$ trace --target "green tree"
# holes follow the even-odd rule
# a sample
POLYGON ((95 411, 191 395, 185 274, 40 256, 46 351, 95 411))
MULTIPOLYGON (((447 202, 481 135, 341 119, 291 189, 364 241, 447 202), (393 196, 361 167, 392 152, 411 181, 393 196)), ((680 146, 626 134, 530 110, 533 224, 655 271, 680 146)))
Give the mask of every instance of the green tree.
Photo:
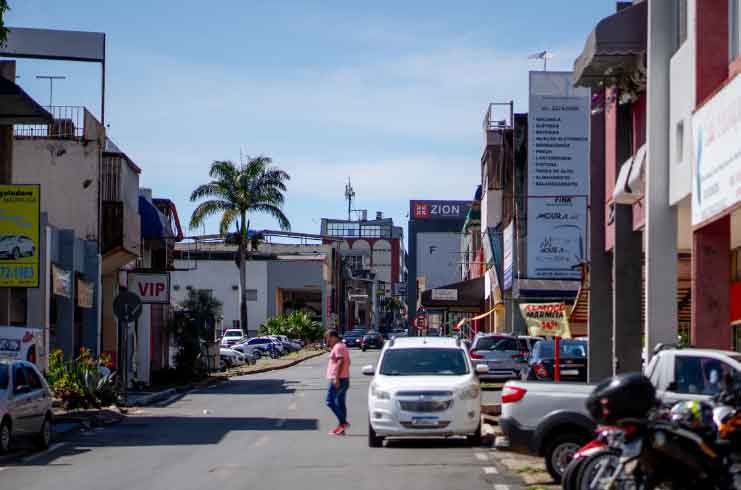
POLYGON ((7 36, 9 31, 5 25, 5 20, 4 20, 6 12, 10 10, 7 0, 0 0, 0 47, 4 46, 7 40, 7 36))
POLYGON ((240 310, 241 328, 246 331, 248 327, 247 322, 246 272, 247 249, 251 239, 248 234, 251 214, 256 213, 264 213, 274 217, 282 230, 290 230, 290 223, 282 210, 285 199, 286 183, 291 177, 284 171, 271 165, 272 161, 270 157, 260 156, 255 158, 250 158, 247 163, 236 165, 230 161, 215 161, 211 166, 209 174, 211 181, 196 188, 192 193, 190 199, 194 202, 204 199, 193 212, 190 222, 190 229, 198 229, 208 218, 220 215, 220 234, 226 238, 231 225, 235 225, 237 232, 230 237, 238 243, 238 259, 241 291, 240 310))
POLYGON ((199 375, 202 368, 198 360, 201 350, 201 341, 214 341, 214 325, 217 317, 222 313, 222 303, 213 297, 210 292, 203 290, 190 290, 187 297, 179 306, 172 318, 169 327, 178 345, 178 352, 176 356, 176 369, 181 379, 186 380, 199 375))

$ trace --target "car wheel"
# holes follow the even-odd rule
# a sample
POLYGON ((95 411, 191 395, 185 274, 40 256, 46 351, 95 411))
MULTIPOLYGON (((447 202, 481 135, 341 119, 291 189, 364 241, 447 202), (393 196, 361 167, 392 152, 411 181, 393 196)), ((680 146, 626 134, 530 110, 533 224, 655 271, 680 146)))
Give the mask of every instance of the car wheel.
POLYGON ((474 447, 482 446, 482 426, 480 422, 476 431, 473 435, 468 435, 467 440, 468 444, 474 447))
POLYGON ((10 422, 6 417, 0 425, 0 454, 7 453, 10 447, 11 437, 11 426, 10 422))
POLYGON ((261 351, 259 350, 255 350, 254 353, 256 361, 261 359, 262 355, 261 351))
POLYGON ((362 348, 361 346, 361 349, 364 353, 367 349, 364 345, 362 348))
POLYGON ((585 443, 584 439, 578 435, 574 434, 563 434, 552 439, 548 444, 544 452, 546 468, 549 473, 557 483, 560 483, 563 475, 568 465, 572 460, 574 455, 585 443))
POLYGON ((21 256, 20 249, 17 247, 13 249, 12 254, 12 258, 13 260, 17 260, 22 257, 21 256))
POLYGON ((42 424, 41 428, 39 432, 36 436, 35 440, 37 448, 42 449, 47 449, 51 443, 52 437, 52 421, 50 416, 46 415, 42 424))
POLYGON ((373 448, 377 448, 382 447, 384 438, 377 435, 369 420, 368 429, 368 443, 369 447, 373 448))

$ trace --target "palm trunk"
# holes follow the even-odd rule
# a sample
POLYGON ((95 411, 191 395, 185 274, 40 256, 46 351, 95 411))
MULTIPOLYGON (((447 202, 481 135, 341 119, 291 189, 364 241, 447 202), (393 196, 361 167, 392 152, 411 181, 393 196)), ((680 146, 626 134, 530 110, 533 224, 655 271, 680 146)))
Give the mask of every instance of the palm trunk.
POLYGON ((249 223, 245 223, 246 213, 242 211, 241 218, 241 225, 239 245, 239 260, 240 282, 240 327, 247 335, 248 331, 248 317, 247 304, 246 281, 246 258, 247 234, 249 223))

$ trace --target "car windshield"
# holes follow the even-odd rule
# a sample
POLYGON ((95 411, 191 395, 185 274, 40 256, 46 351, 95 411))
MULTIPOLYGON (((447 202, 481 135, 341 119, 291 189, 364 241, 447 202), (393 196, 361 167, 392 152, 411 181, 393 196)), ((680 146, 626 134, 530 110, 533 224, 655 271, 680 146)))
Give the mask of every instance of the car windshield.
POLYGON ((7 390, 9 382, 9 369, 7 364, 0 363, 0 390, 7 390))
POLYGON ((477 340, 475 344, 475 350, 506 350, 506 348, 510 346, 512 339, 508 337, 494 336, 489 337, 482 337, 477 340))
POLYGON ((227 330, 224 336, 227 337, 242 337, 243 335, 241 331, 237 330, 227 330))
MULTIPOLYGON (((587 343, 580 341, 566 341, 562 340, 560 344, 560 352, 562 357, 582 358, 586 358, 587 354, 587 343)), ((554 343, 542 341, 536 345, 536 357, 543 358, 553 357, 554 353, 554 343)))
POLYGON ((459 349, 445 348, 407 348, 388 350, 383 357, 379 374, 390 376, 421 376, 426 375, 443 376, 447 375, 454 376, 467 374, 469 370, 463 351, 459 349))

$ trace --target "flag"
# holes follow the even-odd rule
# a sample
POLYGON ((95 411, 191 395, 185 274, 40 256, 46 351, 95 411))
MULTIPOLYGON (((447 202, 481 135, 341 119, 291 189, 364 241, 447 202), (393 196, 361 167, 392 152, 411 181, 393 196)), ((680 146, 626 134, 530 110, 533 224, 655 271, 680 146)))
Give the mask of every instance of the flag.
POLYGON ((528 56, 528 59, 539 59, 543 60, 552 58, 552 53, 551 53, 546 50, 541 52, 535 53, 528 56))

